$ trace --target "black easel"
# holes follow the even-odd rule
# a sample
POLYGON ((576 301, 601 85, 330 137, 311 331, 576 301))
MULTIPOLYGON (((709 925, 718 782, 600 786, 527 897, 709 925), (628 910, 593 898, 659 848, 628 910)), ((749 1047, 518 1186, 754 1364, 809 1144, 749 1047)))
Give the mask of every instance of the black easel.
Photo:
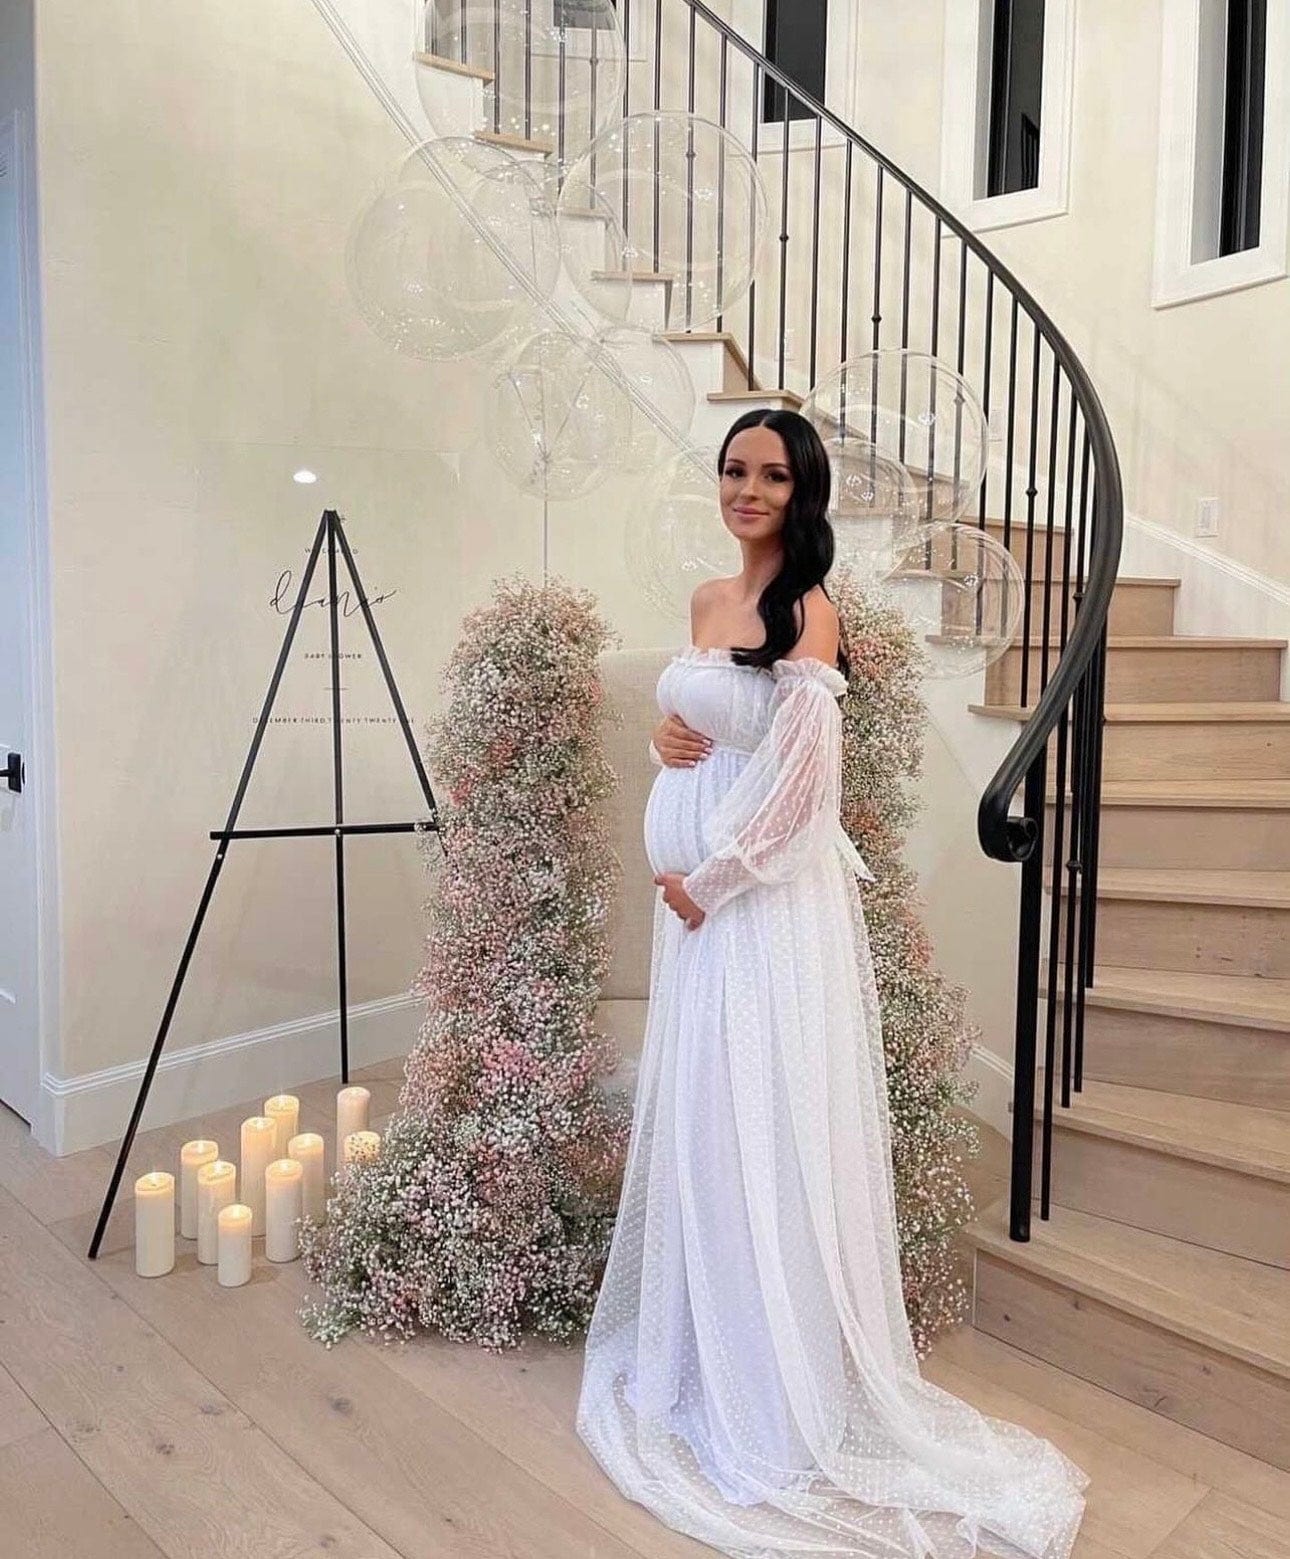
POLYGON ((338 513, 329 509, 322 514, 265 699, 224 828, 210 832, 217 848, 169 995, 88 1253, 90 1259, 96 1259, 195 947, 231 841, 243 839, 334 837, 337 923, 338 988, 342 1083, 349 1082, 344 845, 346 836, 439 830, 437 805, 338 513), (334 823, 327 825, 280 828, 238 829, 236 824, 324 544, 327 554, 330 631, 334 823), (338 548, 353 587, 429 812, 427 821, 346 825, 344 813, 337 565, 338 548))

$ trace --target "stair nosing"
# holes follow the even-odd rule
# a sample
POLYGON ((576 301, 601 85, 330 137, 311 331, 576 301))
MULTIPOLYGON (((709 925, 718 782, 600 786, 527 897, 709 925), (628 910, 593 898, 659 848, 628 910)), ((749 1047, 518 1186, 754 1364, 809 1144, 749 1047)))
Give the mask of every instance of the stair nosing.
MULTIPOLYGON (((1099 794, 1101 806, 1140 807, 1187 810, 1273 810, 1290 809, 1290 779, 1260 782, 1281 785, 1281 794, 1264 794, 1248 791, 1237 795, 1221 793, 1225 789, 1231 791, 1235 781, 1217 779, 1201 784, 1189 791, 1165 788, 1172 782, 1160 781, 1107 780, 1103 782, 1099 794)), ((1055 787, 1046 792, 1046 804, 1055 805, 1057 798, 1055 787)), ((1073 795, 1068 791, 1065 799, 1070 802, 1073 795)))
MULTIPOLYGON (((1290 702, 1274 700, 1206 700, 1194 702, 1120 703, 1107 704, 1103 711, 1108 724, 1290 724, 1290 702)), ((997 720, 1024 723, 1034 714, 1034 708, 1028 706, 974 703, 968 706, 970 712, 997 720)))
MULTIPOLYGON (((1290 1381, 1290 1353, 1281 1358, 1197 1316, 1188 1318, 1175 1310, 1152 1308, 1139 1297, 1147 1289, 1156 1294, 1170 1293, 1159 1284, 1137 1278, 1133 1284, 1124 1283, 1124 1274, 1092 1256, 1078 1262, 1059 1246, 1042 1240, 1043 1220, 1032 1219, 1030 1242, 1012 1241, 1002 1229, 1008 1199, 1003 1198, 990 1205, 964 1232, 969 1244, 1058 1286, 1075 1291, 1152 1326, 1290 1381), (1000 1223, 1000 1230, 991 1226, 991 1218, 1000 1223), (1034 1239, 1037 1224, 1042 1237, 1034 1239)), ((1215 1266, 1228 1266, 1236 1274, 1242 1267, 1259 1268, 1262 1264, 1229 1253, 1209 1251, 1206 1258, 1215 1266)), ((1181 1260, 1190 1248, 1187 1241, 1149 1231, 1136 1231, 1157 1246, 1177 1247, 1181 1260)), ((1077 1215, 1078 1222, 1109 1223, 1115 1221, 1086 1213, 1077 1215)), ((1069 1216, 1069 1210, 1055 1208, 1055 1214, 1069 1216)), ((1243 1319, 1235 1311, 1228 1312, 1238 1323, 1243 1319)))
MULTIPOLYGON (((1095 984, 1085 990, 1084 999, 1086 1005, 1179 1018, 1185 1021, 1213 1022, 1235 1027, 1257 1028, 1286 1033, 1290 1043, 1290 980, 1259 982, 1272 987, 1285 987, 1286 1009, 1284 1014, 1243 1011, 1239 1007, 1207 1006, 1190 996, 1168 997, 1145 991, 1137 992, 1117 986, 1112 974, 1110 986, 1095 984)), ((1041 973, 1040 990, 1042 996, 1047 997, 1049 983, 1046 974, 1041 973)), ((1064 981, 1059 977, 1057 985, 1059 999, 1064 993, 1064 981)), ((1214 973, 1206 977, 1220 982, 1229 977, 1214 973)), ((1108 970, 1104 967, 1099 973, 1105 975, 1108 970)), ((1140 971, 1126 970, 1131 974, 1140 971)))
MULTIPOLYGON (((1066 1130, 1120 1142, 1149 1151, 1204 1164, 1240 1175, 1290 1186, 1290 1156, 1284 1164, 1271 1164, 1255 1156, 1259 1150, 1251 1148, 1248 1157, 1235 1151, 1233 1144, 1199 1140, 1195 1137, 1178 1139, 1157 1134, 1160 1128, 1144 1117, 1122 1116, 1123 1124, 1091 1119, 1080 1113, 1080 1106, 1097 1110, 1096 1101, 1088 1096, 1089 1089, 1119 1088, 1121 1092, 1170 1097, 1164 1090, 1135 1088, 1086 1080, 1085 1093, 1073 1094, 1071 1108, 1063 1108, 1055 1102, 1052 1117, 1054 1130, 1066 1130)), ((1034 1119, 1042 1119, 1042 1070, 1037 1073, 1034 1119)), ((1260 1110, 1261 1114, 1284 1115, 1290 1134, 1290 1112, 1260 1110)), ((1231 1109, 1254 1110, 1254 1106, 1229 1105, 1231 1109)), ((1109 1115, 1116 1113, 1110 1106, 1103 1106, 1109 1115)), ((1207 1101, 1202 1103, 1222 1104, 1226 1101, 1207 1101)), ((1188 1099, 1193 1106, 1203 1101, 1188 1099)))
MULTIPOLYGON (((1144 882, 1122 881, 1135 877, 1168 877, 1171 873, 1180 878, 1209 876, 1217 880, 1231 880, 1234 871, 1228 868, 1115 868, 1103 866, 1099 872, 1097 883, 1097 900, 1125 902, 1190 905, 1282 911, 1290 911, 1290 871, 1270 871, 1263 873, 1242 869, 1240 877, 1262 876, 1285 878, 1283 892, 1275 897, 1260 897, 1249 891, 1191 888, 1169 888, 1167 884, 1152 886, 1144 882)), ((1048 868, 1044 874, 1046 891, 1052 892, 1052 871, 1048 868)), ((1064 879, 1061 884, 1064 897, 1069 891, 1064 879)))

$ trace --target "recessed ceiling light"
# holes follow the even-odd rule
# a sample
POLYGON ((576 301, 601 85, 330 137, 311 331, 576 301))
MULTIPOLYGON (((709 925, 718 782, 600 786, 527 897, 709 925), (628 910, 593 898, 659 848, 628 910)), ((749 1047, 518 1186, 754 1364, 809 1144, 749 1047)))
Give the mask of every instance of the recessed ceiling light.
POLYGON ((311 470, 302 468, 294 473, 292 480, 298 484, 305 485, 314 484, 317 480, 317 474, 311 470))

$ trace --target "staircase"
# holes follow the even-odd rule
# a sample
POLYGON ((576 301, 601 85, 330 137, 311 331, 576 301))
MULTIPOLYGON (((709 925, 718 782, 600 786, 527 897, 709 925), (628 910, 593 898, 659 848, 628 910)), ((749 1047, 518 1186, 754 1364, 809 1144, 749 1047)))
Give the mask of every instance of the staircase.
MULTIPOLYGON (((1108 623, 1105 777, 1102 783, 1096 980, 1084 994, 1083 1089, 1053 1113, 1052 1215, 1033 1223, 1028 1243, 1009 1239, 1005 1203, 988 1208, 967 1232, 975 1263, 975 1326, 992 1336, 1261 1459, 1290 1469, 1290 704, 1278 700, 1285 641, 1181 637, 1171 631, 1178 580, 1117 580, 1108 623)), ((1042 648, 1012 649, 990 670, 981 717, 1019 722, 1019 662, 1042 648)), ((1047 816, 1055 821, 1058 796, 1050 790, 1047 816)))
MULTIPOLYGON (((726 79, 743 63, 752 73, 739 101, 758 104, 768 78, 801 101, 818 132, 793 158, 815 200, 792 199, 788 137, 766 171, 779 239, 751 298, 716 328, 667 331, 670 275, 633 272, 630 317, 683 353, 701 400, 691 438, 712 445, 744 405, 798 406, 819 370, 869 347, 907 346, 942 354, 969 376, 1003 438, 1002 467, 989 476, 975 521, 1010 546, 1027 575, 1028 609, 1023 639, 990 668, 974 716, 1015 728, 1015 741, 982 802, 980 836, 989 855, 1023 862, 1016 1075, 1025 1114, 1033 1112, 1040 1218, 1031 1221, 1031 1131, 1016 1134, 1011 1194, 965 1231, 975 1259, 975 1327, 1028 1353, 1281 1467, 1290 1468, 1290 937, 1290 705, 1279 700, 1284 641, 1183 637, 1173 631, 1179 579, 1115 577, 1121 505, 1114 449, 1092 385, 1054 325, 987 250, 873 148, 789 84, 698 0, 668 0, 679 56, 680 100, 667 101, 667 74, 635 56, 628 89, 727 121, 726 79), (696 20, 720 62, 720 104, 695 100, 696 20), (843 248, 821 232, 820 209, 846 205, 843 248), (811 341, 810 367, 786 361, 786 336, 811 341), (1034 1070, 1036 1048, 1060 1076, 1034 1070), (823 126, 842 139, 824 157, 823 126)), ((552 143, 484 129, 489 69, 421 52, 413 57, 459 128, 529 159, 550 159, 552 143)), ((417 95, 387 73, 389 101, 414 105, 417 95)), ((618 12, 631 30, 630 0, 618 12)))

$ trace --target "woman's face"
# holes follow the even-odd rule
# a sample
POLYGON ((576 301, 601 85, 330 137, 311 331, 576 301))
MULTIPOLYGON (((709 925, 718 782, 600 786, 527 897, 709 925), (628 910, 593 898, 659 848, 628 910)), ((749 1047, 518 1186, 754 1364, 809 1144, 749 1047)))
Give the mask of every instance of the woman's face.
POLYGON ((761 541, 777 535, 782 529, 794 484, 785 443, 780 434, 764 426, 755 426, 743 430, 732 439, 727 449, 720 484, 720 503, 723 521, 734 537, 742 541, 761 541))

